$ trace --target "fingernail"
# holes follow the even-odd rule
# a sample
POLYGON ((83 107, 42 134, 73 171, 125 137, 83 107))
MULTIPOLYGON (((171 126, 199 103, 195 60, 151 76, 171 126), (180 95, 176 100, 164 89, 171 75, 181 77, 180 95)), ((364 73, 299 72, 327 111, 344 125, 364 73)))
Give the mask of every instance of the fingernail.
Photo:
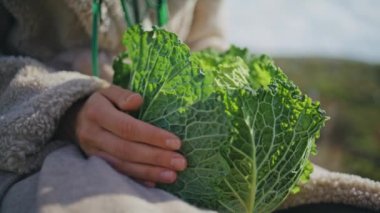
POLYGON ((127 104, 135 97, 139 95, 137 94, 133 94, 131 95, 127 98, 125 100, 125 104, 127 104))
POLYGON ((177 139, 168 139, 167 141, 166 139, 166 144, 168 148, 174 149, 176 150, 180 148, 181 146, 181 142, 177 139))
POLYGON ((161 177, 162 181, 167 182, 174 182, 176 174, 174 173, 176 172, 170 171, 165 171, 160 174, 160 179, 161 177))
POLYGON ((185 169, 186 165, 186 160, 181 156, 177 156, 173 158, 172 158, 171 162, 171 166, 175 169, 181 171, 185 169))

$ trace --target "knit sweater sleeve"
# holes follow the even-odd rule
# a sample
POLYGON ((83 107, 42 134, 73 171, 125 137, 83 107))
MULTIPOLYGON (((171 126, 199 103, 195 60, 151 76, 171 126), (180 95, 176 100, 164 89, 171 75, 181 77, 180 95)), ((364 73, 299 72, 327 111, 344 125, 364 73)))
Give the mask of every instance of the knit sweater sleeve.
POLYGON ((108 84, 103 81, 74 72, 52 70, 36 61, 30 58, 16 57, 0 57, 0 58, 0 166, 0 170, 10 171, 20 174, 27 173, 39 168, 45 156, 51 151, 61 146, 60 142, 51 140, 57 129, 60 119, 71 105, 81 98, 85 97, 108 84))

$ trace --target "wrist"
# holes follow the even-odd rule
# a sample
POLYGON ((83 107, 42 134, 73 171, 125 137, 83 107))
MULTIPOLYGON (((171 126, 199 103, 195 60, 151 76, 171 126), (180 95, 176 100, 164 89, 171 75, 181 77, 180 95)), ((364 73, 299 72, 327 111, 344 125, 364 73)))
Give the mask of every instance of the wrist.
POLYGON ((77 120, 78 114, 83 105, 87 99, 87 97, 78 100, 69 108, 61 118, 58 125, 57 129, 53 137, 54 139, 67 140, 72 142, 76 142, 77 140, 75 129, 77 120))

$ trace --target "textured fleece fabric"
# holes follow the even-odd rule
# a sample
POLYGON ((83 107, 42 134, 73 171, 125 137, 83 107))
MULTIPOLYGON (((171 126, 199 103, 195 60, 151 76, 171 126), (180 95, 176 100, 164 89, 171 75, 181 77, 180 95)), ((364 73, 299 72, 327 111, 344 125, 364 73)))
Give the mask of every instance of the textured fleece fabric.
MULTIPOLYGON (((192 212, 196 213, 205 211, 189 205, 177 198, 159 189, 147 188, 135 182, 126 176, 117 172, 101 159, 96 157, 85 159, 77 147, 70 145, 54 152, 47 157, 39 172, 21 181, 11 188, 4 199, 0 212, 6 213, 19 212, 40 212, 44 213, 67 212, 90 212, 94 213, 111 212, 135 212, 140 213, 163 212, 192 212)), ((355 176, 329 172, 317 167, 308 184, 304 185, 301 193, 294 196, 290 196, 282 208, 313 203, 335 203, 344 204, 376 210, 380 210, 379 189, 380 185, 372 181, 355 176)))
MULTIPOLYGON (((89 47, 92 29, 92 19, 91 10, 92 0, 0 0, 0 4, 10 12, 15 20, 15 24, 10 26, 4 24, 0 26, 8 26, 6 39, 6 47, 9 52, 30 56, 48 64, 57 65, 64 69, 68 70, 72 69, 71 59, 87 51, 89 47)), ((175 32, 181 40, 190 45, 191 49, 196 50, 211 47, 217 49, 225 49, 227 46, 223 31, 223 19, 222 0, 168 0, 169 10, 169 21, 166 27, 169 31, 175 32)), ((102 52, 109 55, 110 59, 123 49, 121 42, 122 35, 126 27, 123 14, 119 0, 103 0, 102 9, 102 18, 99 29, 99 45, 102 52)), ((154 13, 149 13, 144 19, 143 24, 147 27, 151 26, 156 16, 154 13)), ((141 2, 146 0, 138 0, 141 2)))
POLYGON ((21 181, 9 190, 0 209, 1 213, 28 212, 54 213, 73 212, 109 213, 118 212, 155 213, 165 213, 169 212, 182 213, 204 213, 212 211, 201 210, 186 203, 168 193, 158 189, 152 188, 147 188, 135 182, 126 176, 117 172, 100 158, 94 157, 87 159, 83 158, 81 152, 71 144, 54 152, 46 158, 39 172, 21 181))
POLYGON ((314 170, 308 183, 301 186, 301 191, 294 195, 290 195, 282 206, 282 208, 287 208, 306 204, 329 203, 343 204, 371 209, 380 211, 380 183, 366 178, 359 177, 359 176, 329 171, 314 165, 314 170))
POLYGON ((41 64, 33 60, 27 58, 13 57, 0 57, 0 104, 0 170, 3 170, 23 174, 28 173, 38 168, 42 163, 44 157, 52 150, 62 145, 61 143, 49 143, 56 130, 58 124, 61 117, 70 106, 79 99, 88 95, 105 85, 105 82, 74 72, 55 72, 45 67, 41 64))
POLYGON ((65 144, 63 141, 52 141, 51 139, 57 129, 60 118, 71 105, 78 100, 109 84, 104 81, 80 74, 76 72, 58 71, 48 68, 33 59, 21 57, 11 57, 1 56, 0 61, 0 167, 0 200, 8 188, 23 175, 28 174, 35 170, 39 169, 44 159, 49 153, 65 144))

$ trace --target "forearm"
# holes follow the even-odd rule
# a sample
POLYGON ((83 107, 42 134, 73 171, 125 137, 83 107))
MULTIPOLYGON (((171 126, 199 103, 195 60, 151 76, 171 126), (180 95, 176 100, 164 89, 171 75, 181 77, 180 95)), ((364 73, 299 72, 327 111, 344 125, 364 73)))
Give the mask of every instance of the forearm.
POLYGON ((54 134, 53 139, 69 141, 73 142, 77 142, 77 138, 75 130, 77 116, 81 108, 87 99, 87 96, 77 101, 67 110, 66 111, 62 117, 60 118, 58 126, 54 134))

